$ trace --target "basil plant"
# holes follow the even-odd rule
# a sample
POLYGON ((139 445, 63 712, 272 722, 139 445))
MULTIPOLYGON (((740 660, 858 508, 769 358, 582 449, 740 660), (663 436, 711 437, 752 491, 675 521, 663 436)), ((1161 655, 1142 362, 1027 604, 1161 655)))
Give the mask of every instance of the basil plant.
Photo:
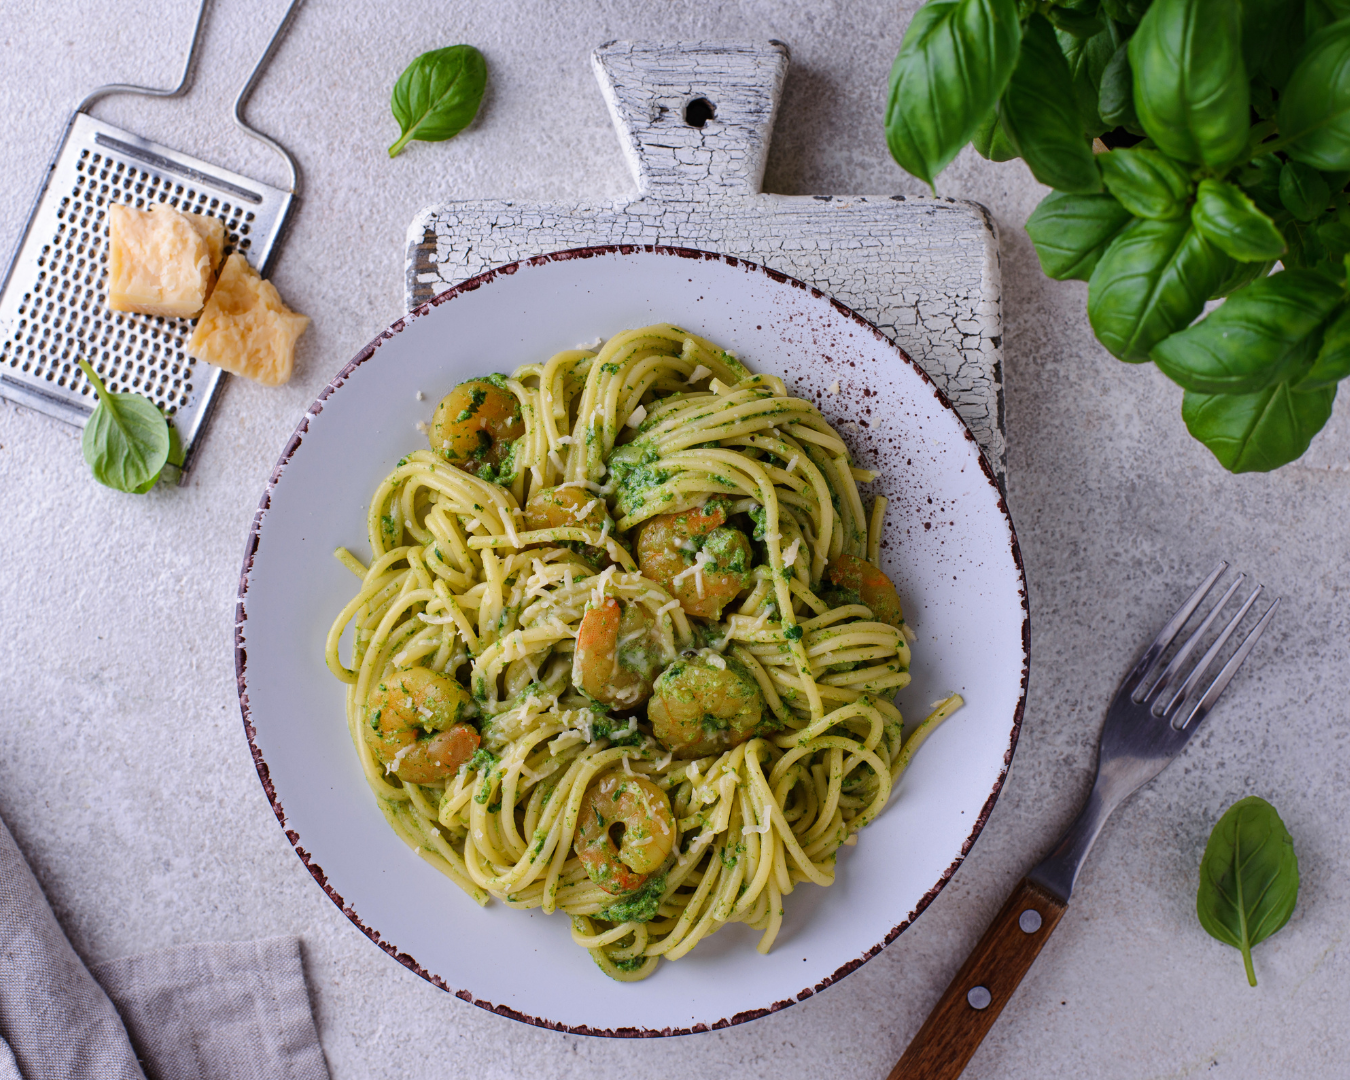
POLYGON ((1088 317, 1098 340, 1117 358, 1134 364, 1151 360, 1185 390, 1181 414, 1188 428, 1231 472, 1272 470, 1299 457, 1329 418, 1338 382, 1350 375, 1350 196, 1350 0, 932 0, 916 12, 892 69, 885 127, 895 161, 929 186, 968 141, 990 161, 1021 157, 1038 180, 1054 188, 1028 220, 1027 229, 1049 277, 1088 281, 1088 317), (1207 301, 1228 298, 1198 323, 1207 301))

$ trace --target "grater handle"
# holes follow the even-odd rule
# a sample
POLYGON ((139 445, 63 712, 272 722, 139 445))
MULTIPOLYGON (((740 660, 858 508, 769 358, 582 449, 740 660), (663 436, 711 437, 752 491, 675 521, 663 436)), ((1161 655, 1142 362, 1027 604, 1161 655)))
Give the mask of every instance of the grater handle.
POLYGON ((182 73, 176 86, 170 89, 158 89, 129 84, 110 84, 98 87, 86 96, 78 106, 76 112, 87 112, 94 103, 104 97, 114 94, 134 94, 156 98, 175 98, 181 96, 189 86, 198 47, 201 40, 208 0, 202 0, 198 12, 189 49, 183 65, 182 73))
POLYGON ((259 79, 271 61, 303 0, 293 0, 290 4, 261 57, 235 100, 233 114, 235 122, 244 133, 266 145, 280 155, 286 163, 290 176, 290 192, 294 195, 299 195, 299 173, 297 164, 291 153, 275 140, 249 125, 243 115, 244 108, 259 79))

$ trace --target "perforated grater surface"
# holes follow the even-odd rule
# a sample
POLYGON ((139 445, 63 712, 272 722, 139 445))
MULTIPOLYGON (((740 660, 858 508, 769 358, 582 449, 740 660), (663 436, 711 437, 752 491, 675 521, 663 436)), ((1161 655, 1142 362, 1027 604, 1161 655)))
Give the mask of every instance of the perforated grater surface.
POLYGON ((143 210, 157 203, 222 219, 227 253, 238 251, 265 277, 298 192, 298 171, 286 149, 242 120, 243 105, 275 51, 301 0, 293 1, 236 100, 233 115, 239 127, 283 156, 290 171, 290 191, 276 188, 145 139, 88 115, 93 102, 114 92, 178 98, 187 90, 201 34, 207 0, 202 1, 180 83, 170 91, 114 84, 96 89, 76 108, 50 166, 0 293, 0 396, 81 427, 92 413, 97 398, 76 362, 86 358, 110 391, 140 392, 160 406, 178 433, 179 444, 169 462, 185 476, 226 374, 222 370, 189 357, 185 350, 196 321, 109 311, 106 306, 107 207, 117 201, 143 210))

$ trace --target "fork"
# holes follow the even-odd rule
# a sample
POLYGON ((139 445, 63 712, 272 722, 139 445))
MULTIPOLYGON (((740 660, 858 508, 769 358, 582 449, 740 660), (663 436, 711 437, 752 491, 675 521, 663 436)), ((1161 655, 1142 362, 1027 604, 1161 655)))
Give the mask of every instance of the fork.
POLYGON ((1121 684, 1109 706, 1100 739, 1096 778, 1084 807, 1048 856, 1019 883, 888 1076, 888 1080, 956 1080, 1017 988, 1063 915, 1082 864, 1111 812, 1170 763, 1192 737, 1272 619, 1281 601, 1272 602, 1221 669, 1202 691, 1198 687, 1261 594, 1258 584, 1187 675, 1186 664, 1246 578, 1239 574, 1166 665, 1162 663, 1169 648, 1229 565, 1221 561, 1166 623, 1121 684))

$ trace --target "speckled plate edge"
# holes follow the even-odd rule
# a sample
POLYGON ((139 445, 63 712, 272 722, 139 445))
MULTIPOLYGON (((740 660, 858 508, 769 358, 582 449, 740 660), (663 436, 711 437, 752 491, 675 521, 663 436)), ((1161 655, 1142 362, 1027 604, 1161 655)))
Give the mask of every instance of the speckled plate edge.
POLYGON ((877 943, 824 978, 790 998, 714 1021, 685 1028, 591 1028, 552 1021, 477 997, 468 989, 455 989, 408 954, 383 939, 378 930, 367 925, 335 889, 287 822, 285 812, 272 782, 269 767, 258 745, 251 715, 247 679, 247 652, 244 642, 245 600, 262 524, 280 476, 306 435, 311 419, 322 412, 325 401, 388 340, 434 308, 528 266, 613 254, 627 255, 640 252, 698 260, 711 260, 765 275, 777 283, 804 290, 814 298, 826 300, 839 313, 867 331, 917 373, 943 407, 951 413, 972 445, 976 440, 946 395, 908 354, 878 328, 844 304, 799 280, 746 259, 696 249, 661 245, 606 245, 562 250, 503 265, 457 284, 393 323, 356 354, 323 389, 296 426, 270 476, 251 525, 240 574, 235 623, 235 669, 243 725, 260 781, 281 827, 305 867, 336 906, 366 936, 399 963, 441 989, 480 1008, 536 1027, 582 1035, 621 1038, 650 1038, 683 1035, 735 1026, 779 1011, 815 995, 861 967, 910 927, 942 890, 969 853, 983 829, 1003 787, 1017 745, 1025 707, 1030 663, 1030 617, 1024 567, 1015 528, 996 475, 978 446, 977 458, 1008 528, 1011 554, 1017 572, 1022 611, 1022 664, 1021 683, 1002 767, 959 853, 907 916, 877 943))

